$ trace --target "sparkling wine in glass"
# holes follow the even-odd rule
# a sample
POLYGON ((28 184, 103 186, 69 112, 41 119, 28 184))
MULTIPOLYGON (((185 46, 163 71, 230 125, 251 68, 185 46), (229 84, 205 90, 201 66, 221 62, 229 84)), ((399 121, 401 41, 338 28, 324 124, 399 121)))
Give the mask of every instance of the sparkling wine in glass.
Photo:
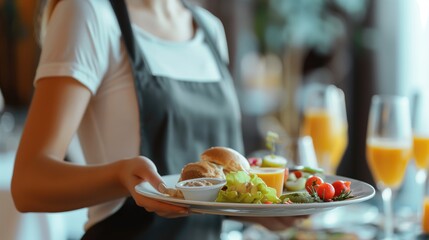
POLYGON ((412 154, 412 146, 413 136, 411 122, 411 117, 408 98, 401 96, 375 95, 372 99, 369 116, 366 143, 367 160, 378 189, 381 193, 383 201, 384 213, 384 230, 386 239, 391 239, 394 237, 393 232, 393 220, 392 197, 394 193, 401 185, 403 181, 407 166, 412 154))

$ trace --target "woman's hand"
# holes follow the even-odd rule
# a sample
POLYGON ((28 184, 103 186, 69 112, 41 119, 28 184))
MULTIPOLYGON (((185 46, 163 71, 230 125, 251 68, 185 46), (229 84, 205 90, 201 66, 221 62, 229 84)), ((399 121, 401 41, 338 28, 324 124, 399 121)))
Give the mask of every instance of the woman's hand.
POLYGON ((170 218, 181 217, 189 215, 189 211, 188 208, 181 207, 169 204, 162 202, 149 198, 137 193, 134 188, 135 186, 143 181, 149 182, 154 188, 158 190, 162 184, 165 184, 161 177, 158 173, 156 167, 152 161, 145 157, 139 156, 134 158, 128 159, 122 161, 122 167, 120 171, 120 180, 122 183, 128 190, 138 206, 144 207, 148 212, 154 212, 158 215, 163 217, 170 218))

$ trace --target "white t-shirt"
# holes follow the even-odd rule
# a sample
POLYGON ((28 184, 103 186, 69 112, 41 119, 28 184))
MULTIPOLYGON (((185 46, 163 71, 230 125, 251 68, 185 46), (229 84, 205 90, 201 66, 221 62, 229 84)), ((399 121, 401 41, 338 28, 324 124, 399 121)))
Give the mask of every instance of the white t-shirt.
MULTIPOLYGON (((63 0, 58 3, 51 18, 43 44, 41 56, 35 79, 35 84, 40 78, 56 76, 67 76, 72 77, 88 88, 93 94, 78 131, 78 135, 87 164, 106 163, 139 155, 139 131, 138 106, 135 94, 134 81, 125 47, 121 39, 121 33, 115 15, 108 0, 63 0)), ((221 74, 214 58, 204 39, 204 33, 199 28, 192 40, 181 42, 174 42, 160 39, 154 36, 133 24, 133 29, 138 43, 144 52, 153 74, 170 77, 177 80, 198 81, 220 81, 221 74)), ((207 11, 201 8, 197 8, 197 12, 208 27, 211 35, 215 40, 220 53, 226 63, 228 60, 227 46, 223 27, 221 21, 207 11)), ((119 209, 125 199, 120 199, 95 206, 89 208, 89 220, 86 225, 86 229, 119 209)))

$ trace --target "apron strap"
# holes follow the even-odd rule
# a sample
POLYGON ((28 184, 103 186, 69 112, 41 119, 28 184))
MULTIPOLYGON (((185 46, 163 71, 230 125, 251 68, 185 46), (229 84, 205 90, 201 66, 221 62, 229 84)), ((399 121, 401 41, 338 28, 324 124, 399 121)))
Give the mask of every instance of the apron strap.
POLYGON ((231 77, 228 69, 225 62, 222 58, 220 54, 219 50, 212 35, 209 31, 208 28, 205 23, 197 12, 194 5, 190 4, 186 0, 182 0, 183 5, 188 9, 190 10, 194 19, 197 24, 202 30, 204 34, 205 40, 209 47, 215 58, 220 71, 220 72, 224 78, 226 78, 230 79, 231 77))
POLYGON ((141 50, 135 42, 134 34, 133 31, 128 12, 127 7, 124 0, 109 0, 115 13, 123 38, 128 54, 133 66, 133 72, 136 69, 144 69, 147 73, 151 74, 150 68, 144 55, 141 50))
POLYGON ((140 143, 140 154, 144 154, 148 152, 148 148, 146 139, 144 139, 144 128, 142 125, 141 120, 144 116, 144 104, 143 97, 141 89, 143 89, 144 85, 149 81, 152 75, 151 70, 140 47, 136 44, 125 0, 109 0, 115 13, 122 35, 128 54, 128 56, 131 62, 132 73, 134 77, 134 82, 139 109, 139 113, 140 125, 139 129, 141 138, 140 143))
POLYGON ((182 0, 183 5, 190 10, 196 23, 202 29, 204 33, 205 39, 209 47, 215 56, 216 59, 218 63, 224 63, 224 62, 219 52, 219 50, 215 43, 215 41, 212 35, 213 34, 210 34, 206 25, 199 15, 195 10, 195 6, 189 3, 185 0, 182 0))

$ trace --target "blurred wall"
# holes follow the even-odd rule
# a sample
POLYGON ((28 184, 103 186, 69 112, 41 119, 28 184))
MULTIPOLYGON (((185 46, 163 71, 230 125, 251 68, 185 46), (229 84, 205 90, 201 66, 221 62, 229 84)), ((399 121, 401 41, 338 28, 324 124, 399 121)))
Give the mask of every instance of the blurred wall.
POLYGON ((6 104, 16 106, 25 106, 29 104, 33 89, 32 84, 38 60, 39 52, 39 48, 36 42, 34 31, 37 8, 38 8, 37 1, 19 0, 2 0, 0 3, 0 85, 6 101, 6 104))

